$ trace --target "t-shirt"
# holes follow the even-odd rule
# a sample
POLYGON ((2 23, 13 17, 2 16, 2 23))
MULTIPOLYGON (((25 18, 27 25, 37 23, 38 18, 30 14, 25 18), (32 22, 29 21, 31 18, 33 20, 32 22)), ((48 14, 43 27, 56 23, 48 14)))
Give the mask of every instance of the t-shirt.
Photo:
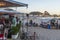
POLYGON ((17 22, 16 18, 13 18, 12 22, 15 27, 17 23, 17 22))

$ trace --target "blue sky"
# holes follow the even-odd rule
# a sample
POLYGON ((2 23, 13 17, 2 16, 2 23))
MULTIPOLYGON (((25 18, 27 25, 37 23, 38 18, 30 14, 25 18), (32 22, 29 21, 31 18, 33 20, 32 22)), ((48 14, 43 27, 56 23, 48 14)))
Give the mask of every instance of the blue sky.
POLYGON ((47 11, 51 14, 60 14, 60 0, 16 0, 14 1, 22 2, 28 4, 28 9, 24 8, 18 8, 18 12, 20 9, 20 11, 30 13, 28 12, 35 11, 39 11, 43 13, 45 11, 47 11))

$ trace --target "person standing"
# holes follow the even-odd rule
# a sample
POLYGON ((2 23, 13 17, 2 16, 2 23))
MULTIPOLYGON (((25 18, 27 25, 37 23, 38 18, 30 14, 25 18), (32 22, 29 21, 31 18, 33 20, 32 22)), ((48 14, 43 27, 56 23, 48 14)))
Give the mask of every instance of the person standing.
POLYGON ((51 29, 51 26, 49 21, 48 25, 48 29, 51 29))
POLYGON ((16 17, 13 16, 12 22, 14 27, 15 25, 16 27, 17 22, 16 17))

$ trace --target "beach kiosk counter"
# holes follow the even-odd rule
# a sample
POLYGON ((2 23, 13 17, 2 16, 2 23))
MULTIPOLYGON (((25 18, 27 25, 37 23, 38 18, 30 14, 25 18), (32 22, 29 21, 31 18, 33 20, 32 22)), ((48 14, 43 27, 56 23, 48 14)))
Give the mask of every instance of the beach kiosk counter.
MULTIPOLYGON (((9 7, 16 7, 17 8, 17 7, 28 7, 28 4, 24 4, 25 3, 17 2, 17 1, 13 1, 13 0, 0 0, 0 8, 9 8, 9 7)), ((8 10, 0 10, 0 18, 3 18, 1 16, 4 16, 5 18, 9 19, 9 17, 6 17, 10 15, 15 15, 17 13, 13 11, 8 11, 8 10), (7 15, 8 14, 8 15, 7 15)), ((2 37, 3 38, 3 36, 5 36, 6 34, 4 33, 5 31, 4 31, 7 28, 7 30, 9 30, 9 28, 7 27, 3 31, 1 30, 1 32, 3 32, 3 34, 1 33, 1 35, 0 36, 2 36, 0 38, 2 37)), ((17 23, 16 23, 16 18, 13 18, 13 21, 15 21, 15 26, 17 23)), ((3 26, 1 25, 3 28, 5 25, 3 25, 3 26)), ((8 24, 7 24, 8 25, 8 24)), ((4 37, 5 38, 5 37, 4 37)), ((7 37, 6 38, 7 38, 7 37)))

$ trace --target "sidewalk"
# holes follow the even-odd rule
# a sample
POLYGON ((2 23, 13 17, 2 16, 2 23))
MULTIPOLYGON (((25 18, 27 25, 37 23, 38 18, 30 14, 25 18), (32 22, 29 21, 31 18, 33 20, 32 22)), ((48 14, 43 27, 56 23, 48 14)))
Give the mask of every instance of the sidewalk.
POLYGON ((11 40, 13 39, 9 39, 7 40, 11 40))

